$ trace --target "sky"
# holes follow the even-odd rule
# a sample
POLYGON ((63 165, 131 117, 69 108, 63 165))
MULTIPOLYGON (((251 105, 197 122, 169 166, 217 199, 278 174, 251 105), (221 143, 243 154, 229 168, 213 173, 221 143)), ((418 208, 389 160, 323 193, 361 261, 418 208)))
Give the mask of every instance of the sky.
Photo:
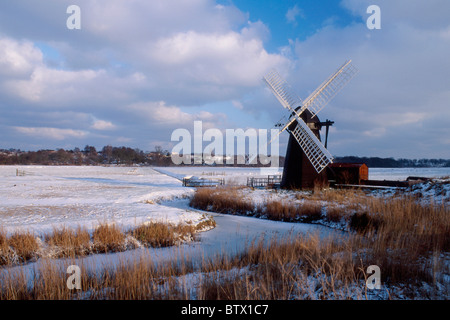
MULTIPOLYGON (((203 129, 271 129, 286 112, 262 81, 264 75, 274 68, 287 80, 297 94, 304 99, 349 58, 360 71, 351 81, 317 116, 322 120, 329 119, 335 122, 329 132, 328 149, 335 157, 347 155, 404 158, 450 158, 450 10, 450 0, 322 0, 267 0, 255 1, 233 0, 1 0, 0 8, 0 149, 18 148, 25 150, 82 148, 90 144, 99 149, 106 145, 131 147, 151 152, 158 145, 170 151, 177 142, 171 141, 173 131, 182 127, 192 132, 195 121, 202 121, 203 129), (369 29, 367 23, 373 13, 366 10, 371 4, 380 7, 380 29, 369 29), (67 23, 73 16, 66 8, 76 4, 80 9, 80 29, 68 29, 67 23)), ((285 150, 288 134, 280 134, 280 154, 285 150)))

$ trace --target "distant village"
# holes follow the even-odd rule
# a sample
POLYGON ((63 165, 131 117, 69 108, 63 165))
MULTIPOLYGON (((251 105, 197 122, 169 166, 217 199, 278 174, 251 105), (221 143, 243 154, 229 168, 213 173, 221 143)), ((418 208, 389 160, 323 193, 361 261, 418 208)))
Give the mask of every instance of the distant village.
MULTIPOLYGON (((175 166, 172 161, 171 153, 157 145, 154 150, 150 152, 123 146, 119 147, 105 146, 99 151, 93 146, 86 145, 83 149, 77 148, 70 150, 59 149, 53 150, 23 151, 19 149, 0 149, 0 165, 120 165, 165 166, 175 166)), ((416 167, 450 167, 450 159, 402 159, 370 157, 343 156, 345 157, 335 157, 334 163, 365 163, 368 167, 389 168, 416 167)), ((216 160, 212 166, 263 166, 261 165, 251 165, 235 157, 234 161, 228 161, 226 156, 215 155, 216 160)), ((202 156, 191 154, 192 164, 194 166, 194 160, 202 156)), ((280 155, 279 164, 281 168, 284 164, 284 157, 280 155)), ((201 165, 211 166, 208 162, 203 161, 201 165)))

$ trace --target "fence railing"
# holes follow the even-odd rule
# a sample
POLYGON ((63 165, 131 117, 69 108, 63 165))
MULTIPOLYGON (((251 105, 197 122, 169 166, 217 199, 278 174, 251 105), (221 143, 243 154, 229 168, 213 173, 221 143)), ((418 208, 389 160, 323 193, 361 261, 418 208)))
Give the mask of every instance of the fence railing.
POLYGON ((16 169, 16 176, 34 175, 34 173, 32 172, 27 171, 18 169, 16 169))
POLYGON ((220 185, 224 185, 226 181, 222 178, 217 178, 199 179, 183 178, 182 180, 183 186, 192 187, 214 187, 220 185))
POLYGON ((259 178, 251 177, 247 178, 247 185, 248 187, 257 188, 279 188, 281 183, 281 175, 268 175, 268 177, 266 178, 259 178))

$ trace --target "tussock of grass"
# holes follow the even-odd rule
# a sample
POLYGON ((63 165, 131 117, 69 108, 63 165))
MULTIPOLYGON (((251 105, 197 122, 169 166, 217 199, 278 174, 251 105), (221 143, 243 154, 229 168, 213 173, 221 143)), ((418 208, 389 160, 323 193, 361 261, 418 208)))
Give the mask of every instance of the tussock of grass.
POLYGON ((351 229, 364 234, 371 231, 375 231, 378 230, 378 229, 381 224, 381 220, 366 212, 355 212, 351 217, 349 221, 349 226, 351 229))
POLYGON ((102 253, 122 251, 126 250, 125 243, 125 235, 120 228, 113 224, 111 225, 103 224, 96 228, 93 233, 93 248, 94 252, 98 253, 102 253))
POLYGON ((239 193, 240 187, 230 187, 222 188, 199 188, 190 202, 190 206, 203 210, 213 211, 215 212, 233 214, 246 214, 254 210, 254 206, 250 201, 243 199, 239 193))
POLYGON ((21 233, 16 232, 12 236, 8 238, 8 243, 10 247, 14 250, 20 262, 26 262, 36 257, 36 252, 39 247, 35 236, 31 232, 27 232, 21 233))
POLYGON ((330 205, 329 204, 326 208, 326 218, 330 221, 335 223, 339 223, 344 220, 347 219, 347 215, 346 212, 347 210, 336 206, 330 205))
POLYGON ((14 251, 9 247, 7 235, 4 229, 0 227, 0 265, 8 265, 12 263, 14 259, 13 256, 14 251))
POLYGON ((214 219, 211 217, 208 218, 204 217, 204 219, 195 226, 195 229, 198 233, 198 231, 208 230, 216 227, 216 223, 214 219))
POLYGON ((320 204, 314 203, 293 203, 286 200, 273 200, 266 202, 264 207, 259 211, 268 218, 272 220, 288 221, 292 221, 311 222, 320 219, 322 214, 322 208, 320 204))
POLYGON ((131 231, 131 235, 135 238, 140 242, 147 246, 156 247, 162 247, 173 246, 175 243, 175 238, 174 234, 169 225, 162 223, 154 222, 148 224, 142 225, 131 231))
POLYGON ((9 248, 7 240, 7 237, 6 233, 3 228, 0 228, 0 249, 2 252, 8 250, 6 249, 10 249, 9 248))
POLYGON ((351 284, 364 279, 364 273, 359 271, 358 261, 354 261, 351 254, 341 254, 344 247, 329 239, 320 240, 317 235, 310 237, 290 237, 282 241, 276 240, 270 241, 268 245, 261 241, 249 247, 245 253, 228 260, 227 271, 240 270, 242 272, 228 272, 226 276, 211 272, 208 276, 204 277, 199 290, 202 299, 210 300, 223 299, 258 299, 269 300, 279 299, 283 300, 292 299, 323 299, 346 298, 347 290, 353 290, 356 298, 362 298, 362 292, 357 288, 350 288, 351 284))
POLYGON ((64 227, 61 229, 54 229, 52 234, 45 236, 45 240, 47 244, 53 248, 57 252, 53 255, 58 258, 63 257, 70 257, 83 256, 89 253, 91 248, 90 237, 89 232, 85 229, 79 227, 75 230, 64 227))

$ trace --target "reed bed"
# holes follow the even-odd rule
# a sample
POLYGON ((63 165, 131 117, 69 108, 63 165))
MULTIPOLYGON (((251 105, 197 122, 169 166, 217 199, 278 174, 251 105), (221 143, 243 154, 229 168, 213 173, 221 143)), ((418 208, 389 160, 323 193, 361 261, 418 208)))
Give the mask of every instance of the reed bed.
POLYGON ((366 236, 355 234, 348 237, 333 237, 322 239, 316 234, 300 236, 292 234, 284 239, 260 239, 250 244, 235 256, 223 255, 195 262, 188 256, 173 261, 156 264, 149 256, 141 256, 130 262, 120 262, 95 274, 89 273, 87 266, 81 265, 81 290, 68 289, 66 285, 67 277, 65 270, 66 266, 58 268, 52 263, 44 263, 34 271, 33 286, 27 285, 27 276, 22 272, 1 274, 0 299, 112 299, 116 300, 165 299, 181 300, 186 299, 210 300, 221 299, 237 300, 310 299, 364 299, 380 297, 384 299, 403 299, 448 297, 448 289, 443 293, 434 287, 434 291, 427 287, 414 286, 414 281, 426 281, 415 273, 413 281, 401 282, 388 279, 387 265, 381 264, 383 290, 369 292, 365 284, 368 275, 366 271, 368 266, 374 264, 373 257, 368 252, 366 236))
POLYGON ((217 188, 199 188, 191 200, 190 205, 195 208, 221 213, 236 214, 245 214, 253 212, 255 208, 251 202, 242 198, 242 194, 240 193, 241 187, 219 187, 217 188))
MULTIPOLYGON (((322 190, 316 189, 311 193, 299 192, 294 195, 296 202, 291 199, 265 201, 253 211, 254 215, 276 220, 288 221, 313 222, 320 220, 323 224, 338 223, 345 230, 350 231, 351 239, 347 241, 347 245, 352 248, 353 254, 360 255, 360 259, 382 267, 383 281, 394 284, 405 283, 409 286, 418 285, 422 282, 434 284, 438 283, 446 283, 444 286, 447 293, 449 284, 444 278, 450 271, 449 259, 450 243, 450 211, 444 202, 438 203, 417 201, 417 198, 406 194, 397 194, 393 196, 379 197, 369 195, 359 190, 344 190, 334 189, 322 190)), ((213 197, 218 196, 217 191, 202 190, 202 203, 205 209, 209 208, 208 196, 213 197)), ((222 213, 232 209, 233 205, 226 202, 227 207, 221 209, 222 213)), ((227 195, 219 193, 219 197, 228 199, 227 195)), ((229 199, 240 199, 243 198, 235 195, 229 199)), ((247 207, 254 207, 253 203, 247 203, 247 207)), ((223 189, 218 192, 226 193, 227 189, 223 189)))
MULTIPOLYGON (((349 232, 324 239, 316 235, 289 235, 282 239, 260 239, 246 246, 239 254, 232 256, 223 254, 213 258, 193 261, 187 256, 170 262, 156 263, 149 257, 140 257, 129 263, 121 262, 94 275, 82 266, 82 290, 69 290, 66 286, 67 274, 49 263, 34 271, 36 275, 31 286, 27 284, 27 276, 21 272, 1 273, 0 299, 229 299, 233 300, 254 299, 448 299, 450 295, 450 285, 448 280, 450 249, 450 212, 444 203, 422 203, 407 195, 380 198, 367 196, 358 192, 338 190, 321 194, 317 191, 308 195, 301 192, 298 206, 291 201, 266 201, 268 208, 259 207, 240 196, 239 189, 233 189, 227 194, 219 194, 226 189, 200 189, 191 203, 201 204, 204 208, 233 213, 262 215, 272 211, 273 219, 295 220, 309 210, 312 216, 324 220, 346 223, 349 232), (381 271, 382 290, 368 290, 365 282, 368 278, 367 269, 369 265, 378 265, 381 271), (208 200, 218 194, 221 200, 208 200), (304 209, 307 202, 313 209, 304 209)), ((173 241, 163 226, 149 225, 135 230, 137 236, 143 243, 149 230, 156 228, 164 241, 154 244, 161 247, 173 241)), ((0 251, 10 247, 8 237, 0 231, 0 251)))
POLYGON ((196 225, 190 224, 181 224, 175 225, 159 222, 153 222, 141 225, 125 232, 115 224, 102 223, 93 230, 92 234, 84 227, 71 228, 63 227, 59 229, 54 228, 53 232, 42 237, 35 236, 30 232, 16 232, 8 236, 4 230, 0 228, 0 266, 13 266, 44 258, 71 258, 80 257, 92 254, 118 252, 139 247, 163 247, 177 245, 183 242, 196 240, 196 233, 215 227, 214 219, 206 217, 196 225))

